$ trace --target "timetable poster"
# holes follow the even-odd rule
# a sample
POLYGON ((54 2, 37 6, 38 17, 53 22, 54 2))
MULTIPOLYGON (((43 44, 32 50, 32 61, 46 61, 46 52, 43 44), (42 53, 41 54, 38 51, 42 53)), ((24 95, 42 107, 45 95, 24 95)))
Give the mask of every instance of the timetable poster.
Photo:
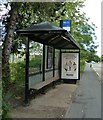
POLYGON ((62 53, 62 67, 61 71, 62 69, 61 74, 61 78, 64 79, 78 79, 79 74, 78 76, 79 72, 78 74, 79 66, 79 53, 62 53))

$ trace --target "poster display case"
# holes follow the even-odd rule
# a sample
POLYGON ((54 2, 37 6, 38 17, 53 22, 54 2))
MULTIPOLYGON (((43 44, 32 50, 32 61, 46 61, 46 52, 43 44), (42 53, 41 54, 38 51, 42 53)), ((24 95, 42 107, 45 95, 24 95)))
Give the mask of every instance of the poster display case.
POLYGON ((80 73, 79 68, 79 53, 75 53, 71 52, 72 53, 69 52, 67 53, 62 53, 62 57, 61 55, 62 59, 61 63, 62 62, 61 66, 62 64, 61 69, 62 67, 61 72, 61 79, 73 79, 78 80, 79 78, 79 71, 80 73))

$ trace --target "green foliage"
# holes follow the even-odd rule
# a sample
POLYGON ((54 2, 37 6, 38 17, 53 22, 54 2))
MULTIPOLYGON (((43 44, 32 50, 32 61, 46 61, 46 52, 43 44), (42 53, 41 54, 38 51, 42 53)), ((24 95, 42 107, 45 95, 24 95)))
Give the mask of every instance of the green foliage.
POLYGON ((7 101, 6 102, 3 98, 2 107, 2 118, 3 120, 8 119, 9 120, 13 120, 11 119, 10 118, 10 114, 9 113, 11 108, 7 101))
POLYGON ((4 119, 10 117, 10 114, 9 114, 11 107, 9 103, 9 99, 14 95, 12 94, 16 91, 13 91, 13 86, 11 87, 10 85, 10 89, 7 90, 9 91, 4 91, 4 87, 2 93, 2 118, 4 119))
MULTIPOLYGON (((95 45, 94 39, 95 41, 96 37, 95 34, 95 30, 96 26, 93 23, 89 24, 88 25, 89 18, 87 18, 85 13, 81 13, 81 8, 85 7, 84 6, 84 0, 74 0, 76 1, 60 2, 45 2, 47 3, 40 2, 32 3, 34 2, 29 2, 19 3, 20 7, 20 9, 18 9, 18 18, 20 19, 17 19, 16 29, 20 29, 28 27, 34 24, 39 23, 44 21, 48 21, 52 22, 57 25, 59 26, 60 24, 60 20, 67 19, 69 18, 72 21, 71 26, 71 33, 77 42, 80 44, 81 48, 87 50, 87 52, 92 52, 92 54, 95 54, 96 52, 96 48, 99 46, 95 45)), ((18 37, 15 33, 15 42, 14 47, 14 51, 15 53, 17 49, 20 45, 25 44, 25 41, 23 37, 21 38, 23 39, 19 38, 18 37)), ((42 48, 36 44, 32 47, 37 48, 34 50, 38 51, 42 48)), ((85 55, 85 53, 83 52, 81 53, 85 55)))
MULTIPOLYGON (((3 119, 9 118, 10 117, 9 113, 11 108, 9 102, 10 98, 14 96, 14 93, 15 95, 17 91, 16 90, 16 89, 20 89, 20 86, 21 88, 24 84, 25 74, 25 61, 20 61, 22 62, 12 63, 10 65, 11 79, 10 83, 11 83, 8 88, 8 91, 5 91, 5 87, 3 87, 3 95, 1 96, 3 96, 2 100, 3 98, 2 102, 3 100, 2 105, 2 115, 3 119), (15 88, 15 92, 14 90, 15 88)), ((5 81, 3 81, 3 86, 5 86, 5 81)))
POLYGON ((92 61, 99 62, 100 62, 100 57, 98 55, 94 55, 94 60, 92 61))
POLYGON ((103 54, 101 57, 101 62, 103 62, 103 54))
MULTIPOLYGON (((11 82, 17 85, 21 85, 20 86, 24 85, 25 77, 25 61, 19 61, 21 62, 11 63, 10 65, 11 75, 11 79, 12 81, 11 82)), ((34 57, 29 56, 31 57, 29 63, 29 68, 30 72, 29 70, 30 74, 31 72, 35 72, 40 70, 41 60, 42 56, 40 55, 35 55, 35 57, 33 56, 34 57)))
POLYGON ((3 110, 2 117, 4 118, 8 116, 7 113, 8 113, 10 109, 9 110, 9 105, 4 101, 3 100, 3 104, 2 109, 3 107, 2 112, 3 110))
POLYGON ((40 69, 41 61, 42 56, 38 55, 36 56, 31 58, 29 63, 29 67, 32 68, 36 68, 40 69))
POLYGON ((12 82, 18 85, 23 85, 24 84, 25 76, 25 61, 21 61, 16 63, 11 63, 10 66, 11 70, 10 68, 11 72, 11 78, 12 82))
POLYGON ((93 54, 93 52, 87 52, 87 62, 96 61, 94 62, 99 62, 100 61, 100 57, 97 55, 93 54))
POLYGON ((80 61, 80 74, 82 75, 83 72, 85 67, 85 61, 86 60, 82 59, 80 61))

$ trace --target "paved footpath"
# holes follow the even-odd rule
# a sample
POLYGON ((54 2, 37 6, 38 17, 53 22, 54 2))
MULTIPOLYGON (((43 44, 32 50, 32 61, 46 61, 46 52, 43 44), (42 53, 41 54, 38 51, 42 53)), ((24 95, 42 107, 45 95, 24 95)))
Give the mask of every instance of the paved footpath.
MULTIPOLYGON (((17 120, 16 118, 40 118, 44 118, 44 120, 47 118, 64 118, 64 116, 67 110, 70 107, 72 99, 73 96, 72 96, 75 92, 76 88, 77 90, 77 85, 65 84, 59 84, 61 85, 56 85, 55 88, 47 91, 46 94, 42 95, 37 95, 35 99, 31 100, 30 105, 26 107, 22 106, 20 106, 12 108, 10 113, 11 117, 16 119, 17 120)), ((26 119, 28 120, 30 119, 26 119)), ((35 120, 37 120, 35 119, 33 119, 35 120)), ((40 119, 37 119, 38 120, 40 119)))
POLYGON ((80 81, 78 89, 77 87, 76 95, 74 99, 70 109, 69 108, 67 112, 66 113, 65 118, 101 118, 101 80, 100 82, 99 78, 93 69, 89 67, 89 64, 87 64, 81 80, 80 81))

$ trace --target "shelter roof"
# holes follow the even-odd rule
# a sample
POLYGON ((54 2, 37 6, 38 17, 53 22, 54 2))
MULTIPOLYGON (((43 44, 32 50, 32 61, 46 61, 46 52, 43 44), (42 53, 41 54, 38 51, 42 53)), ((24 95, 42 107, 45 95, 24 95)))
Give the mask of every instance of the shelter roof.
POLYGON ((51 46, 58 49, 80 49, 79 46, 69 32, 66 32, 68 31, 62 28, 52 24, 49 22, 41 22, 43 23, 36 24, 28 28, 19 30, 16 32, 22 35, 27 36, 29 39, 34 41, 37 42, 47 45, 51 46))

